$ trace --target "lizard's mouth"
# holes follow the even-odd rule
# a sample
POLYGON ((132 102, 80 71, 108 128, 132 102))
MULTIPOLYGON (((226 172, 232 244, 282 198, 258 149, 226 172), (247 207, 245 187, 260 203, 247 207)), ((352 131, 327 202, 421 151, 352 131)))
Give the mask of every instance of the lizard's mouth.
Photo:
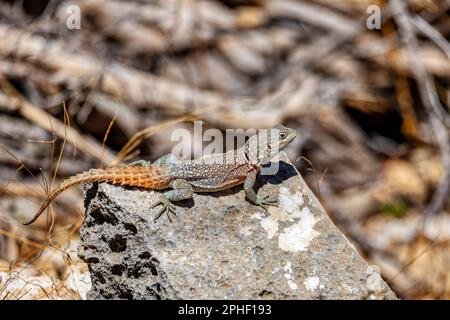
POLYGON ((296 131, 293 131, 292 134, 291 139, 290 137, 289 142, 293 141, 296 137, 297 136, 296 131))
POLYGON ((289 135, 287 139, 283 145, 283 147, 287 145, 295 139, 297 134, 296 135, 296 131, 292 130, 289 135))

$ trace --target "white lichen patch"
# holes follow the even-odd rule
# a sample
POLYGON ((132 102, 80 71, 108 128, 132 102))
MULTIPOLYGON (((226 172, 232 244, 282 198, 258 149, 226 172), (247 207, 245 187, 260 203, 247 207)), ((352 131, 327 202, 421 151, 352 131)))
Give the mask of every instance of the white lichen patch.
POLYGON ((300 207, 304 204, 303 194, 299 191, 292 193, 291 193, 289 189, 284 187, 281 187, 279 193, 279 206, 282 210, 291 215, 298 211, 300 207))
POLYGON ((284 228, 282 233, 278 237, 278 244, 281 249, 293 252, 304 251, 308 248, 309 244, 319 233, 313 229, 318 220, 314 216, 311 212, 310 208, 305 204, 305 199, 310 200, 309 196, 300 190, 291 190, 285 187, 281 187, 279 193, 279 207, 269 207, 268 210, 269 215, 266 217, 261 216, 259 212, 252 215, 251 218, 259 220, 262 228, 266 231, 269 240, 279 234, 279 226, 280 222, 295 222, 289 226, 284 228))
POLYGON ((284 228, 283 232, 280 234, 278 244, 281 249, 292 252, 306 251, 310 243, 313 239, 320 234, 314 229, 314 227, 318 220, 314 216, 307 207, 304 207, 300 214, 300 221, 291 225, 291 226, 284 228))
POLYGON ((285 221, 289 218, 288 214, 281 210, 277 207, 269 207, 268 210, 269 216, 260 218, 260 224, 267 233, 268 238, 270 239, 274 237, 278 232, 279 225, 279 221, 285 221))
POLYGON ((294 282, 292 280, 288 280, 287 283, 291 290, 295 290, 294 291, 298 289, 298 285, 294 282))
POLYGON ((264 215, 260 212, 256 212, 249 217, 252 219, 260 220, 263 219, 264 215))
POLYGON ((378 266, 368 266, 367 268, 367 272, 368 276, 366 281, 366 285, 368 289, 369 290, 376 293, 382 291, 384 287, 383 282, 383 281, 380 275, 380 271, 378 266))
POLYGON ((290 263, 289 260, 284 268, 285 272, 284 277, 287 279, 291 279, 293 271, 292 269, 292 265, 291 262, 290 263))
POLYGON ((248 226, 244 227, 239 230, 239 234, 245 237, 248 237, 252 235, 251 226, 248 226))
POLYGON ((292 270, 292 265, 290 261, 289 260, 286 264, 286 267, 285 265, 284 270, 290 273, 294 272, 292 270))
POLYGON ((269 215, 273 217, 275 220, 280 221, 287 221, 291 219, 289 215, 284 211, 277 207, 272 206, 274 207, 269 207, 268 210, 269 215))
POLYGON ((259 221, 261 226, 267 233, 268 238, 270 239, 276 235, 278 231, 278 223, 276 219, 271 215, 259 221))
POLYGON ((311 276, 306 278, 303 283, 306 289, 313 292, 318 288, 320 284, 320 280, 319 277, 315 276, 311 276))
POLYGON ((293 281, 294 279, 293 271, 292 269, 292 265, 290 261, 288 261, 283 269, 285 270, 284 276, 287 280, 287 283, 291 290, 296 290, 298 289, 298 285, 293 281))
POLYGON ((309 207, 306 206, 301 209, 303 210, 298 210, 291 215, 295 218, 301 219, 303 217, 308 216, 312 216, 311 211, 309 207))

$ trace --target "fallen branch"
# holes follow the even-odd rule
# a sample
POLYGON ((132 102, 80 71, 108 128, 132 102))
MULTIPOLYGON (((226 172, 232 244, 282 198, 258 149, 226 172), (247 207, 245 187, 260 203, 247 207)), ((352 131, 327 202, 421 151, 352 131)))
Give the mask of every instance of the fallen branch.
POLYGON ((84 136, 75 129, 71 127, 68 127, 58 119, 34 105, 25 99, 10 85, 9 81, 0 75, 0 88, 8 87, 8 91, 15 96, 11 100, 11 105, 18 105, 18 111, 22 116, 42 128, 50 132, 54 132, 59 138, 64 139, 89 156, 105 164, 107 164, 115 158, 114 152, 103 147, 94 140, 84 136))
POLYGON ((415 34, 413 28, 409 14, 402 0, 391 0, 390 4, 393 10, 396 14, 394 16, 399 27, 401 38, 409 54, 413 74, 417 82, 421 99, 429 117, 430 125, 435 134, 436 140, 440 150, 441 157, 443 164, 443 174, 440 182, 430 202, 424 210, 426 216, 430 216, 440 212, 444 206, 448 198, 450 187, 450 145, 448 131, 446 127, 450 125, 448 114, 443 114, 444 110, 440 104, 439 99, 436 93, 432 88, 431 80, 418 54, 419 45, 415 34))

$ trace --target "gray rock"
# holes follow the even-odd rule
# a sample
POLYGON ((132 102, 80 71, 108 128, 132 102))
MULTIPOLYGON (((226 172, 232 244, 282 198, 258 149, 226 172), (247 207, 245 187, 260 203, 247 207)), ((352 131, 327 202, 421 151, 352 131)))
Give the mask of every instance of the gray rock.
POLYGON ((286 156, 282 153, 279 173, 274 177, 260 177, 258 182, 259 192, 278 195, 279 207, 270 208, 268 212, 244 200, 245 195, 241 187, 213 194, 195 194, 193 201, 182 202, 176 217, 171 224, 165 215, 154 223, 153 219, 157 210, 149 208, 159 198, 157 192, 124 188, 107 184, 85 184, 87 217, 81 231, 80 257, 89 265, 92 281, 92 289, 88 294, 89 299, 396 299, 395 295, 381 278, 376 267, 370 266, 363 260, 351 244, 333 224, 317 200, 286 156))

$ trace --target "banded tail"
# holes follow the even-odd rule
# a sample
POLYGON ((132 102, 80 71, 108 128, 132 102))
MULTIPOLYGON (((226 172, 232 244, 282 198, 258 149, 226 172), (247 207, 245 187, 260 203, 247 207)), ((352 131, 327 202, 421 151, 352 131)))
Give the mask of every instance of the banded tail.
POLYGON ((66 180, 51 192, 33 218, 23 225, 29 225, 38 219, 38 218, 56 197, 65 190, 76 184, 88 182, 107 182, 113 184, 125 186, 132 186, 155 190, 159 190, 168 188, 170 183, 170 177, 168 174, 168 168, 163 166, 127 166, 122 167, 115 167, 103 169, 92 169, 73 176, 66 180))

